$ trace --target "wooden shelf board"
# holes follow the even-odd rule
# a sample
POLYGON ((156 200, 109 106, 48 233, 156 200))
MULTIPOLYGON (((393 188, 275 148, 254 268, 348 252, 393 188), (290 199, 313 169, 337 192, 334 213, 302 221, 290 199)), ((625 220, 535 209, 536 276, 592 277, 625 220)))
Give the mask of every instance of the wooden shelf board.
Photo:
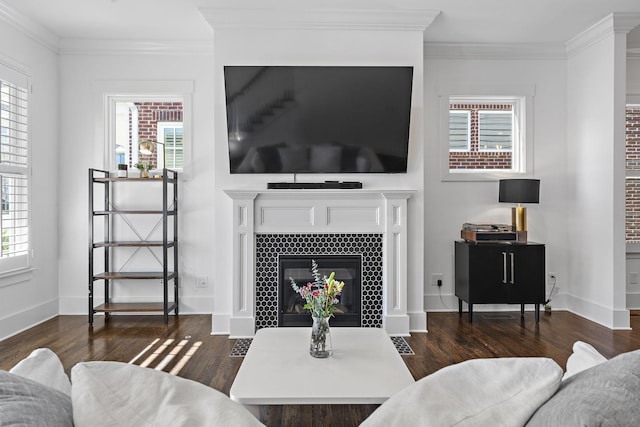
MULTIPOLYGON (((158 279, 162 280, 164 278, 162 272, 102 272, 104 273, 95 274, 93 279, 106 279, 110 280, 129 279, 158 279)), ((167 276, 168 280, 170 280, 176 277, 176 272, 170 271, 167 276)))
MULTIPOLYGON (((105 303, 93 308, 94 312, 164 312, 164 307, 162 302, 138 302, 136 303, 105 303)), ((177 305, 173 302, 169 302, 168 311, 173 311, 177 305)))
MULTIPOLYGON (((126 214, 149 214, 162 215, 164 211, 160 210, 120 210, 116 211, 94 211, 93 214, 96 215, 114 215, 121 214, 119 215, 126 214)), ((175 210, 171 210, 167 212, 167 215, 175 215, 175 210)))
MULTIPOLYGON (((98 242, 94 243, 94 247, 163 247, 163 241, 119 241, 117 242, 98 242)), ((167 247, 174 247, 176 242, 172 241, 167 241, 167 247)))
MULTIPOLYGON (((94 182, 102 182, 100 183, 109 182, 127 181, 132 182, 132 181, 139 182, 161 182, 163 181, 162 177, 146 178, 135 177, 127 178, 110 177, 106 178, 93 178, 94 182)), ((167 178, 167 182, 173 183, 176 181, 175 178, 167 178)))

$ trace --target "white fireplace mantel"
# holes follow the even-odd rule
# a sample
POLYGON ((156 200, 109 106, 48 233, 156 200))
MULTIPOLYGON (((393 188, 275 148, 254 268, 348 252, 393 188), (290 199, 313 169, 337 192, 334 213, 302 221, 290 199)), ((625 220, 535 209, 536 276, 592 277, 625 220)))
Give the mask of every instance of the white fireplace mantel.
POLYGON ((252 337, 255 333, 255 234, 267 233, 383 233, 383 326, 390 335, 409 335, 410 321, 407 311, 407 202, 416 190, 357 189, 353 190, 277 190, 229 189, 224 191, 233 201, 233 272, 232 313, 230 321, 230 338, 252 337))

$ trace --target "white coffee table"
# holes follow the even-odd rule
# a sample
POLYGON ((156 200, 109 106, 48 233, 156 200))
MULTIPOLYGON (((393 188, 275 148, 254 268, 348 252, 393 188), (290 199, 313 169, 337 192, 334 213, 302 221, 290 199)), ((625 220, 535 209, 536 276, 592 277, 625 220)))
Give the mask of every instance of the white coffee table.
POLYGON ((395 393, 414 382, 413 377, 386 332, 379 328, 353 328, 339 327, 331 329, 333 349, 333 356, 326 359, 316 359, 309 355, 310 328, 283 327, 260 329, 256 334, 246 355, 230 390, 231 399, 244 405, 257 416, 259 405, 349 404, 381 404, 395 393))

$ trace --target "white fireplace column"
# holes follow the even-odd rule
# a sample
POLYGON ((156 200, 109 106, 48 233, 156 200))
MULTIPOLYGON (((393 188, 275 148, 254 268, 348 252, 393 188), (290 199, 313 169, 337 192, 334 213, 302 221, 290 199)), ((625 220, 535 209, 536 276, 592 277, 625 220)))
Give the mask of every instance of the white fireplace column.
POLYGON ((409 335, 410 320, 407 311, 407 198, 407 193, 389 192, 382 192, 385 202, 385 217, 383 273, 383 279, 385 284, 383 294, 383 324, 386 331, 391 335, 409 335))
POLYGON ((233 200, 233 241, 232 245, 233 255, 233 266, 232 315, 230 321, 231 336, 249 337, 254 335, 255 327, 255 271, 254 267, 255 263, 254 214, 254 201, 258 192, 232 192, 226 191, 233 200))
POLYGON ((407 312, 407 201, 413 194, 414 190, 226 190, 224 191, 233 201, 233 236, 232 313, 230 321, 230 338, 252 337, 255 333, 255 233, 296 233, 300 234, 357 233, 383 233, 383 326, 390 335, 409 335, 409 316, 407 312))

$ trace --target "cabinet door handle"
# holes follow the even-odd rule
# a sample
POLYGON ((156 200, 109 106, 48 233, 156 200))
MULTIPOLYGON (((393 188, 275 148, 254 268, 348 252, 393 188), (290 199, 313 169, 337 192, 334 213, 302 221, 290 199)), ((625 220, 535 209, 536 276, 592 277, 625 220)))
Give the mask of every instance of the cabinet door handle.
POLYGON ((514 284, 514 253, 510 253, 511 268, 511 272, 510 283, 513 284, 514 284))
POLYGON ((507 282, 507 254, 506 252, 502 252, 503 258, 503 283, 506 284, 507 282))

